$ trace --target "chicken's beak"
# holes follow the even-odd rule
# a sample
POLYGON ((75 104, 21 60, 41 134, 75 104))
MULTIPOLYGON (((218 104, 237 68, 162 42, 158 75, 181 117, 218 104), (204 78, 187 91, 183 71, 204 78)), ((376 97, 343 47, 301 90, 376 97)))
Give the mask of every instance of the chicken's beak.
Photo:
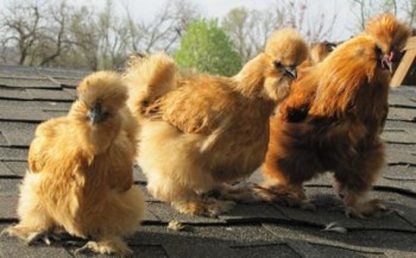
POLYGON ((105 119, 105 113, 103 112, 101 104, 97 103, 99 104, 95 104, 90 110, 89 109, 88 116, 92 124, 95 124, 105 119))
POLYGON ((394 58, 392 54, 392 51, 390 55, 384 55, 381 61, 381 65, 382 69, 386 69, 386 70, 388 69, 391 73, 393 69, 392 66, 392 59, 394 58))
POLYGON ((329 50, 330 52, 334 51, 337 46, 336 44, 332 43, 330 43, 329 46, 329 50))
POLYGON ((394 47, 393 47, 388 55, 390 61, 394 63, 399 62, 401 59, 403 55, 403 53, 398 49, 394 47))
POLYGON ((295 68, 285 68, 285 74, 291 78, 292 79, 296 79, 297 77, 297 72, 295 68))

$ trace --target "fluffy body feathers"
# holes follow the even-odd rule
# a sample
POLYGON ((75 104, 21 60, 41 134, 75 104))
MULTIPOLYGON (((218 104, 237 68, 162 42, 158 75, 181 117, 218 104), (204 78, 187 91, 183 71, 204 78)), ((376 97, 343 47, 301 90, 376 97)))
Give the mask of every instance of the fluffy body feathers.
POLYGON ((39 125, 29 149, 29 168, 22 184, 18 208, 19 224, 8 229, 9 233, 28 241, 55 228, 61 228, 75 236, 93 239, 85 247, 101 253, 118 253, 126 256, 132 252, 121 238, 136 231, 143 215, 144 202, 140 190, 133 183, 132 171, 134 158, 136 154, 136 143, 137 123, 125 105, 127 97, 127 89, 119 75, 109 72, 98 72, 85 78, 78 87, 78 99, 72 106, 67 116, 49 120, 39 125))
POLYGON ((136 75, 126 75, 126 78, 137 78, 129 81, 132 93, 129 105, 134 112, 141 112, 138 116, 141 125, 139 162, 148 179, 148 189, 155 197, 170 203, 181 212, 193 214, 215 215, 230 208, 230 202, 223 202, 210 198, 204 198, 200 195, 226 183, 230 183, 248 176, 261 164, 267 147, 268 135, 268 121, 276 102, 280 102, 287 95, 292 79, 291 75, 298 64, 306 58, 307 47, 301 37, 292 30, 283 30, 273 35, 269 41, 264 52, 246 64, 238 75, 230 78, 195 73, 179 73, 170 58, 161 54, 145 60, 135 69, 131 68, 127 71, 136 75), (152 90, 166 94, 140 94, 152 90), (171 78, 170 83, 165 83, 167 78, 171 78), (169 71, 168 75, 159 71, 169 71), (147 75, 141 71, 150 71, 147 75), (144 99, 137 96, 146 96, 144 99))
POLYGON ((285 195, 292 204, 308 207, 308 203, 302 189, 302 183, 321 173, 328 171, 334 172, 338 193, 344 200, 347 214, 358 216, 369 215, 384 207, 378 201, 364 199, 370 189, 384 163, 384 145, 380 138, 387 114, 388 108, 387 100, 390 78, 390 73, 384 63, 389 61, 390 52, 403 45, 408 35, 408 28, 400 23, 390 14, 374 18, 367 26, 368 33, 360 35, 340 45, 325 59, 306 73, 294 83, 290 95, 281 105, 276 116, 271 119, 271 132, 268 152, 263 168, 265 176, 265 186, 269 192, 264 195, 269 199, 280 199, 285 195))

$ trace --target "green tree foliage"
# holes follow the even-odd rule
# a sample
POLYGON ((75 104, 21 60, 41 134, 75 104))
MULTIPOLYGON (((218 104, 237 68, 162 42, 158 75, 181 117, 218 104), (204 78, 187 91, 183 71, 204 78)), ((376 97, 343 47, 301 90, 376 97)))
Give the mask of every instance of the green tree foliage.
POLYGON ((191 23, 183 36, 181 40, 179 49, 175 52, 175 59, 181 67, 195 68, 199 71, 226 76, 230 76, 236 74, 241 68, 241 59, 232 42, 225 32, 219 27, 216 20, 202 20, 191 23))

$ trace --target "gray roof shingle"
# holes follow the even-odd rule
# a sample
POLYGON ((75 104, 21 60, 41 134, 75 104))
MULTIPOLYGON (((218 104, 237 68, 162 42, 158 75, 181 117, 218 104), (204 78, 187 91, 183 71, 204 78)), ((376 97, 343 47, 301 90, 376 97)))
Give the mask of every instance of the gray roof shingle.
MULTIPOLYGON (((180 214, 166 204, 155 199, 146 192, 146 179, 137 165, 134 170, 134 179, 145 194, 146 204, 146 212, 144 221, 140 231, 128 238, 128 242, 135 252, 135 257, 332 257, 416 257, 416 162, 416 88, 401 87, 392 91, 389 98, 391 108, 383 136, 387 143, 387 165, 376 184, 371 195, 386 201, 388 205, 396 209, 394 213, 379 218, 359 219, 348 218, 344 215, 341 201, 334 196, 331 173, 314 179, 306 184, 305 189, 317 206, 317 210, 313 212, 266 203, 254 204, 238 204, 232 211, 217 218, 194 217, 180 214), (178 220, 187 226, 185 231, 167 230, 167 223, 173 219, 178 220), (322 230, 329 224, 335 222, 337 226, 347 229, 345 234, 322 230)), ((49 118, 64 115, 75 98, 75 86, 89 71, 11 66, 0 66, 0 230, 17 221, 16 209, 18 197, 18 187, 26 169, 27 152, 37 124, 49 118)), ((2 236, 0 240, 0 257, 74 257, 74 249, 84 244, 84 240, 70 238, 47 246, 40 244, 30 248, 13 238, 2 236)), ((251 177, 250 182, 259 182, 262 174, 258 171, 251 177)))

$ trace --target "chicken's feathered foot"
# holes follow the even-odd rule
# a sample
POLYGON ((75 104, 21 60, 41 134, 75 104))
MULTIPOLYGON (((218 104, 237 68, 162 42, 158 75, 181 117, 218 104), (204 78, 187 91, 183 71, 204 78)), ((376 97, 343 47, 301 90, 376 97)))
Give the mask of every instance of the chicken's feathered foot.
POLYGON ((254 185, 250 184, 244 185, 232 185, 227 183, 223 183, 215 189, 207 194, 209 196, 213 196, 219 199, 233 201, 241 203, 252 203, 261 202, 262 198, 257 194, 254 185))
POLYGON ((133 252, 121 238, 117 237, 111 237, 113 238, 102 239, 98 241, 89 241, 83 246, 75 250, 76 255, 87 251, 91 251, 102 254, 117 254, 121 257, 132 257, 133 253, 133 252))
POLYGON ((221 200, 214 198, 206 196, 202 197, 197 200, 182 202, 173 202, 172 205, 180 212, 186 214, 195 215, 199 215, 209 217, 217 217, 222 214, 230 210, 235 204, 233 201, 221 200))
POLYGON ((384 204, 382 200, 376 199, 365 200, 365 197, 357 193, 350 192, 343 196, 343 200, 345 204, 345 213, 347 217, 365 218, 371 216, 378 216, 391 214, 395 210, 390 209, 384 204))
POLYGON ((258 196, 264 201, 269 202, 275 202, 291 207, 298 207, 302 209, 311 211, 316 210, 315 206, 307 197, 304 192, 303 188, 300 186, 284 186, 281 185, 277 186, 255 186, 255 191, 258 196))
POLYGON ((41 241, 46 244, 49 245, 51 244, 51 239, 56 240, 59 238, 55 236, 53 232, 42 230, 36 230, 31 228, 18 225, 14 225, 7 228, 3 230, 0 234, 0 236, 7 234, 12 237, 16 237, 23 240, 27 245, 31 245, 37 241, 41 241))

